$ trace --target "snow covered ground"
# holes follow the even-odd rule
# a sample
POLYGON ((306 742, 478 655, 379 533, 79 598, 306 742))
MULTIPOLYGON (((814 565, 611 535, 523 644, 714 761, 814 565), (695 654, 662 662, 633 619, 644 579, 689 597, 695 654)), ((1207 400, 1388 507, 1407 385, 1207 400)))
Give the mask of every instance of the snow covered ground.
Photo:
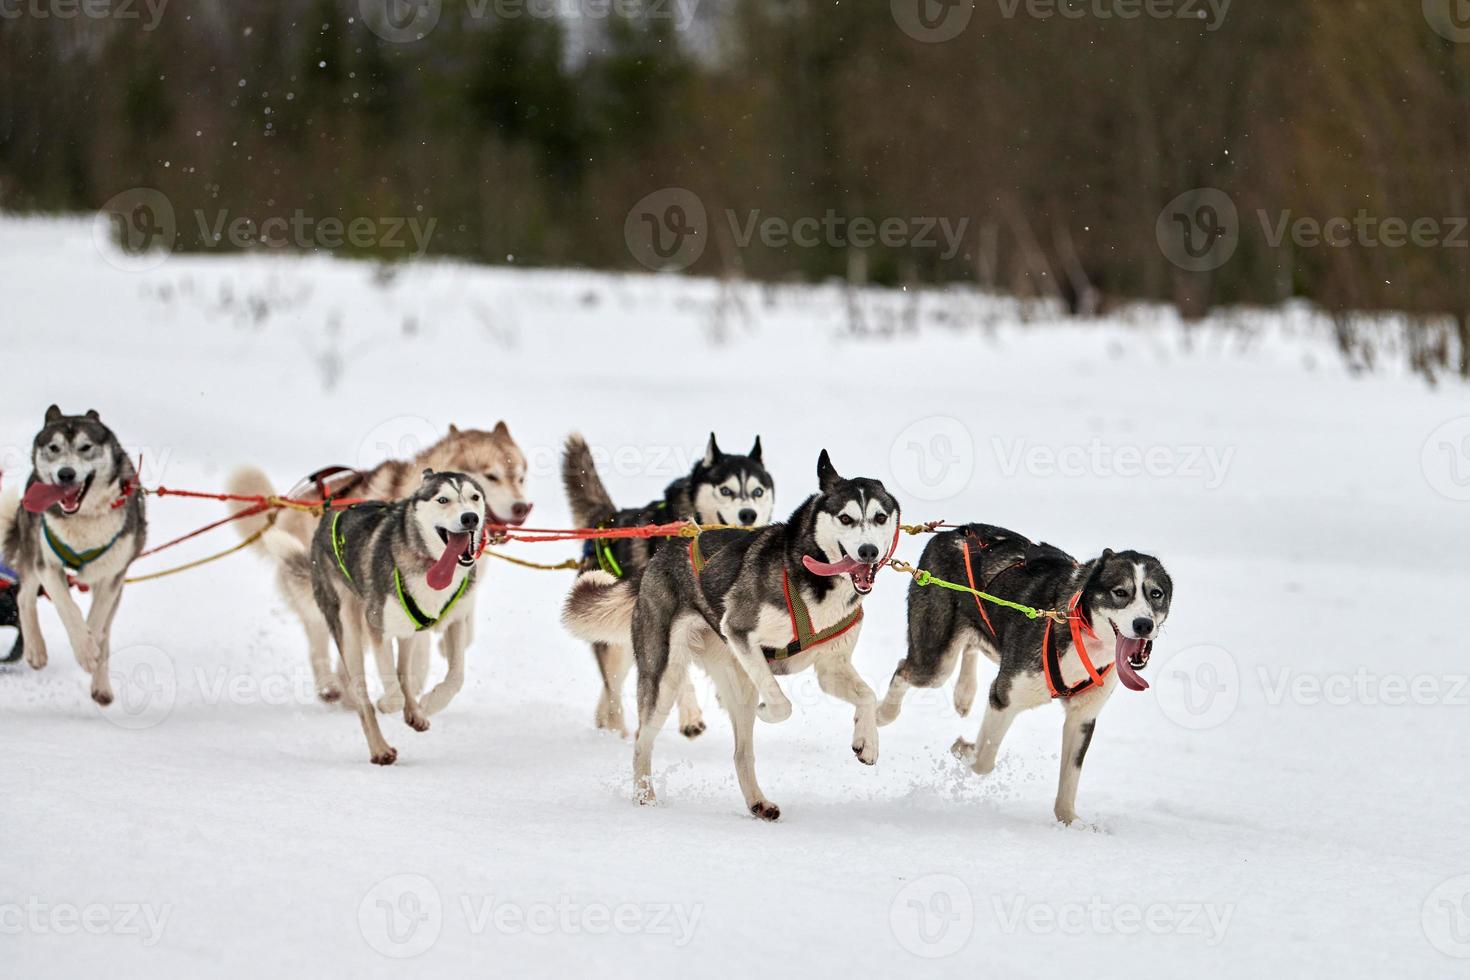
MULTIPOLYGON (((827 446, 842 472, 882 477, 906 504, 905 518, 1000 522, 1089 558, 1106 546, 1153 550, 1174 574, 1178 597, 1140 695, 1121 691, 1103 713, 1078 800, 1085 827, 1052 820, 1061 712, 1043 708, 1018 722, 991 777, 973 777, 946 750, 979 721, 957 718, 947 692, 913 695, 871 770, 851 758, 849 708, 820 694, 810 674, 787 682, 797 714, 756 732, 762 784, 784 811, 774 826, 744 816, 730 758, 730 727, 705 690, 710 732, 692 744, 667 731, 654 758, 663 806, 631 804, 629 744, 591 727, 597 680, 590 654, 556 623, 567 574, 488 567, 466 690, 426 735, 386 721, 400 764, 371 767, 356 720, 312 699, 301 640, 260 558, 249 554, 128 590, 114 631, 116 705, 97 710, 50 609, 51 667, 0 669, 0 961, 7 976, 390 975, 407 961, 430 974, 766 975, 1223 976, 1263 970, 1338 976, 1464 976, 1470 951, 1470 689, 1463 618, 1470 509, 1470 412, 1463 387, 1434 390, 1398 374, 1351 378, 1310 315, 1248 316, 1241 331, 1182 327, 1160 312, 1086 325, 1020 315, 1012 304, 975 296, 845 295, 835 287, 723 290, 713 282, 424 264, 390 270, 308 256, 175 257, 142 273, 105 261, 84 221, 0 219, 1 466, 13 487, 47 404, 98 411, 143 458, 146 483, 215 490, 236 464, 260 463, 283 485, 324 463, 366 464, 421 444, 448 426, 507 422, 530 456, 538 526, 568 522, 555 470, 560 440, 577 428, 606 454, 604 476, 621 502, 643 502, 684 469, 711 429, 739 449, 760 432, 785 512, 813 488, 816 453, 827 446)), ((893 573, 873 595, 856 665, 880 694, 902 652, 904 581, 893 573)), ((212 504, 151 499, 152 540, 161 541, 220 514, 212 504)), ((228 532, 138 565, 140 573, 229 544, 228 532)), ((559 561, 571 549, 546 544, 521 555, 559 561)))

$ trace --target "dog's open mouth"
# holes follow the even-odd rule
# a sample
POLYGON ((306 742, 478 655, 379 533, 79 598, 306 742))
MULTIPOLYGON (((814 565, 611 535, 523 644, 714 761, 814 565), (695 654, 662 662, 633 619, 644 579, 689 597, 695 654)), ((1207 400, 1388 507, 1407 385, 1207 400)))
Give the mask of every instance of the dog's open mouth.
POLYGON ((866 595, 873 590, 879 563, 865 563, 857 561, 850 556, 844 555, 840 561, 833 563, 823 562, 810 556, 803 556, 803 565, 814 574, 824 576, 833 577, 845 574, 849 576, 855 590, 861 595, 866 595))
POLYGON ((452 584, 455 567, 469 567, 475 564, 475 535, 470 532, 450 532, 439 526, 436 530, 445 547, 441 557, 428 569, 427 580, 431 588, 442 591, 452 584))
POLYGON ((58 506, 64 515, 74 515, 80 508, 83 500, 92 483, 93 477, 89 475, 85 481, 80 483, 56 484, 33 483, 26 491, 21 504, 29 513, 39 514, 54 506, 58 506))
POLYGON ((1153 643, 1150 639, 1138 637, 1125 637, 1115 624, 1110 621, 1115 635, 1115 662, 1120 681, 1131 690, 1142 691, 1149 689, 1149 684, 1137 673, 1147 667, 1151 655, 1153 643))

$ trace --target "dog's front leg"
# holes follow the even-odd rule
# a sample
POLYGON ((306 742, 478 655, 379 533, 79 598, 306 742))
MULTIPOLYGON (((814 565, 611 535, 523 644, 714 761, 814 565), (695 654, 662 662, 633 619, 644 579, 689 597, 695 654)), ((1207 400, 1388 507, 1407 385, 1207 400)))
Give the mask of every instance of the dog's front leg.
POLYGON ((410 638, 399 639, 397 646, 397 677, 404 702, 403 715, 405 723, 415 730, 421 732, 428 730, 430 724, 425 713, 420 707, 416 693, 413 675, 416 659, 427 654, 428 639, 420 634, 410 638))
POLYGON ((1083 764, 1095 730, 1096 720, 1109 693, 1109 688, 1092 690, 1068 700, 1065 705, 1066 713, 1063 732, 1059 784, 1054 810, 1056 818, 1064 824, 1071 824, 1076 818, 1075 802, 1083 764))
POLYGON ((680 731, 686 738, 693 739, 705 732, 707 728, 694 686, 692 677, 687 675, 679 691, 678 704, 680 731))
POLYGON ((1006 674, 998 675, 992 685, 986 712, 982 721, 977 743, 973 744, 958 738, 950 750, 958 758, 970 764, 973 771, 981 775, 987 775, 994 770, 998 750, 1014 720, 1026 706, 1018 705, 1012 696, 1010 680, 1006 674))
POLYGON ((40 628, 38 615, 39 591, 34 585, 32 579, 23 575, 20 583, 15 586, 21 639, 24 650, 25 661, 32 669, 39 670, 45 667, 48 661, 47 647, 40 628))
POLYGON ((778 684, 761 648, 754 641, 754 617, 747 623, 743 617, 738 617, 734 607, 725 614, 720 631, 736 661, 754 686, 757 699, 755 710, 757 717, 768 723, 777 723, 787 720, 793 711, 791 703, 778 684))
POLYGON ((110 652, 110 630, 120 603, 123 586, 123 576, 120 572, 115 578, 98 584, 93 590, 93 600, 87 616, 87 628, 97 642, 99 652, 95 668, 92 673, 91 695, 95 702, 104 707, 111 704, 114 696, 111 688, 109 672, 110 652))
POLYGON ((851 663, 850 653, 818 655, 815 664, 819 685, 824 692, 855 706, 855 726, 852 749, 858 760, 867 765, 874 765, 878 757, 877 705, 875 693, 863 680, 851 663))
MULTIPOLYGON (((442 635, 443 650, 448 663, 446 677, 425 695, 422 701, 423 712, 427 715, 436 714, 448 705, 462 688, 464 680, 465 652, 471 631, 468 616, 449 623, 442 635)), ((426 643, 423 656, 428 656, 426 643)))
POLYGON ((402 643, 384 634, 374 644, 374 653, 380 679, 384 688, 384 693, 377 703, 378 710, 386 714, 397 713, 403 709, 404 697, 395 660, 395 645, 399 648, 397 652, 397 659, 400 663, 403 658, 402 643))
POLYGON ((93 673, 100 655, 98 644, 71 593, 64 572, 48 566, 42 566, 39 576, 44 589, 58 612, 78 662, 89 674, 93 673))
POLYGON ((373 704, 366 690, 364 642, 363 633, 366 627, 359 621, 354 621, 349 617, 343 617, 333 628, 346 673, 348 688, 352 693, 362 728, 369 745, 371 762, 380 765, 390 765, 396 761, 397 751, 385 739, 378 723, 373 704))
POLYGON ((780 817, 780 808, 766 797, 756 779, 754 750, 755 692, 743 669, 737 666, 730 654, 717 650, 710 653, 703 662, 707 672, 715 686, 720 704, 724 706, 731 721, 735 739, 734 761, 738 780, 748 809, 753 815, 772 822, 780 817))

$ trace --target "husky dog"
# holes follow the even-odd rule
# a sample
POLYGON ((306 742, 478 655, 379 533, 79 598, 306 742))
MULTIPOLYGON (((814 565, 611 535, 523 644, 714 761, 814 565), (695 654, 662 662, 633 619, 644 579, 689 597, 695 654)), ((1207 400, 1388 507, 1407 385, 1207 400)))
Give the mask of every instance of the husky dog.
POLYGON ((818 461, 819 492, 806 500, 786 522, 757 531, 716 531, 660 549, 636 582, 617 580, 599 571, 582 575, 569 598, 563 619, 575 634, 593 641, 632 642, 637 664, 639 721, 634 760, 634 783, 638 802, 652 803, 651 758, 654 741, 684 681, 691 659, 709 674, 734 728, 736 773, 749 811, 764 820, 776 820, 781 813, 756 783, 752 737, 755 718, 775 723, 789 718, 793 706, 774 679, 814 667, 822 690, 856 707, 852 750, 860 762, 873 766, 878 756, 876 697, 850 663, 860 630, 862 600, 872 589, 877 571, 891 553, 899 526, 899 505, 878 480, 840 477, 824 449, 818 461))
POLYGON ((146 531, 144 502, 137 490, 137 473, 122 446, 94 410, 80 416, 67 416, 52 404, 33 443, 32 470, 18 508, 13 497, 0 504, 0 549, 19 575, 14 594, 26 661, 35 670, 47 665, 47 646, 39 628, 38 599, 43 588, 57 609, 78 662, 91 676, 91 697, 102 707, 114 701, 108 672, 111 628, 120 600, 126 572, 143 547, 146 531), (92 600, 85 619, 70 592, 68 575, 92 590, 92 600))
POLYGON ((909 687, 940 687, 961 664, 953 701, 960 716, 968 715, 977 690, 975 653, 977 649, 999 667, 976 744, 958 739, 951 750, 981 775, 992 772, 1001 742, 1018 713, 1059 699, 1065 711, 1059 787, 1053 812, 1063 824, 1076 820, 1075 800, 1082 767, 1100 711, 1119 683, 1137 692, 1149 686, 1138 673, 1148 665, 1153 642, 1169 615, 1173 582, 1157 558, 1133 551, 1109 551, 1083 565, 1061 550, 998 527, 975 523, 934 537, 923 552, 919 567, 932 575, 1040 609, 1066 611, 1068 623, 1028 619, 1025 614, 954 591, 911 583, 908 599, 908 654, 898 665, 877 717, 882 726, 896 720, 909 687))
MULTIPOLYGON (((470 473, 482 485, 490 524, 522 525, 532 511, 523 487, 528 463, 502 420, 490 431, 457 428, 451 424, 447 436, 420 452, 413 461, 388 461, 364 473, 337 467, 319 472, 333 474, 331 481, 309 480, 286 495, 300 499, 347 498, 390 501, 406 498, 418 488, 423 469, 470 473)), ((311 596, 309 575, 293 581, 291 566, 283 564, 278 571, 281 591, 305 627, 316 689, 321 700, 334 703, 343 696, 343 684, 333 667, 329 649, 330 630, 311 596)), ((310 544, 320 522, 312 513, 290 510, 278 512, 273 530, 289 533, 304 547, 310 544)), ((378 704, 388 714, 402 709, 404 702, 389 650, 376 650, 380 676, 386 692, 378 704)), ((233 494, 243 496, 273 496, 271 480, 260 469, 246 468, 231 475, 227 489, 233 494)), ((427 645, 420 645, 426 654, 411 667, 416 694, 423 690, 429 667, 427 645)), ((265 516, 238 520, 235 525, 246 539, 264 529, 265 516)), ((452 670, 447 681, 456 693, 464 678, 452 670)), ((452 693, 435 705, 441 707, 452 699, 452 693)), ((473 637, 472 619, 465 624, 473 637)))
MULTIPOLYGON (((590 449, 581 434, 569 436, 564 454, 563 481, 577 527, 636 527, 690 519, 702 524, 761 526, 769 524, 774 506, 774 484, 762 461, 762 449, 759 435, 748 455, 722 453, 712 432, 706 451, 689 475, 668 484, 663 497, 639 508, 618 510, 600 479, 590 449)), ((604 684, 595 715, 597 727, 626 734, 622 702, 623 682, 632 665, 632 653, 625 644, 599 642, 592 645, 604 684)), ((591 541, 584 556, 583 571, 599 569, 617 578, 638 574, 667 539, 623 538, 591 541)), ((680 731, 688 738, 698 737, 706 728, 692 684, 685 684, 679 694, 680 731)))
POLYGON ((453 694, 445 680, 420 701, 409 674, 428 632, 442 633, 453 676, 462 676, 462 659, 468 640, 469 595, 474 587, 479 544, 489 513, 482 487, 467 474, 425 471, 416 493, 396 503, 368 502, 338 510, 321 520, 309 549, 287 530, 271 529, 264 534, 265 546, 292 570, 292 584, 309 577, 310 592, 342 658, 348 686, 358 690, 354 699, 374 764, 390 765, 398 753, 385 740, 364 689, 364 645, 386 652, 389 640, 398 640, 396 672, 404 698, 403 721, 418 732, 428 730, 428 716, 453 694))

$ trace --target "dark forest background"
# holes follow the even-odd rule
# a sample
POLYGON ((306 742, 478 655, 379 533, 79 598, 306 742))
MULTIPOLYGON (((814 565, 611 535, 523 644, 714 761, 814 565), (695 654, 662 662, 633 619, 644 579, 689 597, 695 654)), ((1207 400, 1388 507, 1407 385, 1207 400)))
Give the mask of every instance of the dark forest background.
MULTIPOLYGON (((965 248, 946 262, 937 250, 813 248, 737 246, 718 219, 693 273, 772 279, 858 278, 881 284, 967 282, 1018 295, 1059 298, 1083 316, 1123 299, 1165 300, 1192 318, 1223 304, 1272 304, 1300 296, 1331 312, 1400 310, 1413 315, 1416 365, 1465 372, 1470 326, 1470 248, 1272 245, 1255 215, 1436 218, 1470 215, 1470 48, 1431 28, 1420 0, 1236 0, 1218 25, 1202 19, 1036 18, 997 0, 979 0, 966 30, 945 43, 923 43, 901 30, 888 0, 703 0, 686 30, 662 4, 625 17, 478 16, 484 5, 445 0, 439 25, 423 40, 392 44, 365 28, 358 0, 171 0, 152 31, 135 21, 22 16, 0 19, 0 208, 26 211, 89 210, 128 187, 157 187, 179 208, 259 214, 435 216, 432 252, 490 262, 634 269, 623 226, 632 205, 660 187, 687 187, 717 213, 969 218, 965 248), (1219 270, 1187 273, 1164 256, 1154 230, 1164 204, 1197 186, 1225 190, 1241 212, 1239 249, 1219 270)), ((204 247, 191 221, 179 221, 179 248, 204 247)))

